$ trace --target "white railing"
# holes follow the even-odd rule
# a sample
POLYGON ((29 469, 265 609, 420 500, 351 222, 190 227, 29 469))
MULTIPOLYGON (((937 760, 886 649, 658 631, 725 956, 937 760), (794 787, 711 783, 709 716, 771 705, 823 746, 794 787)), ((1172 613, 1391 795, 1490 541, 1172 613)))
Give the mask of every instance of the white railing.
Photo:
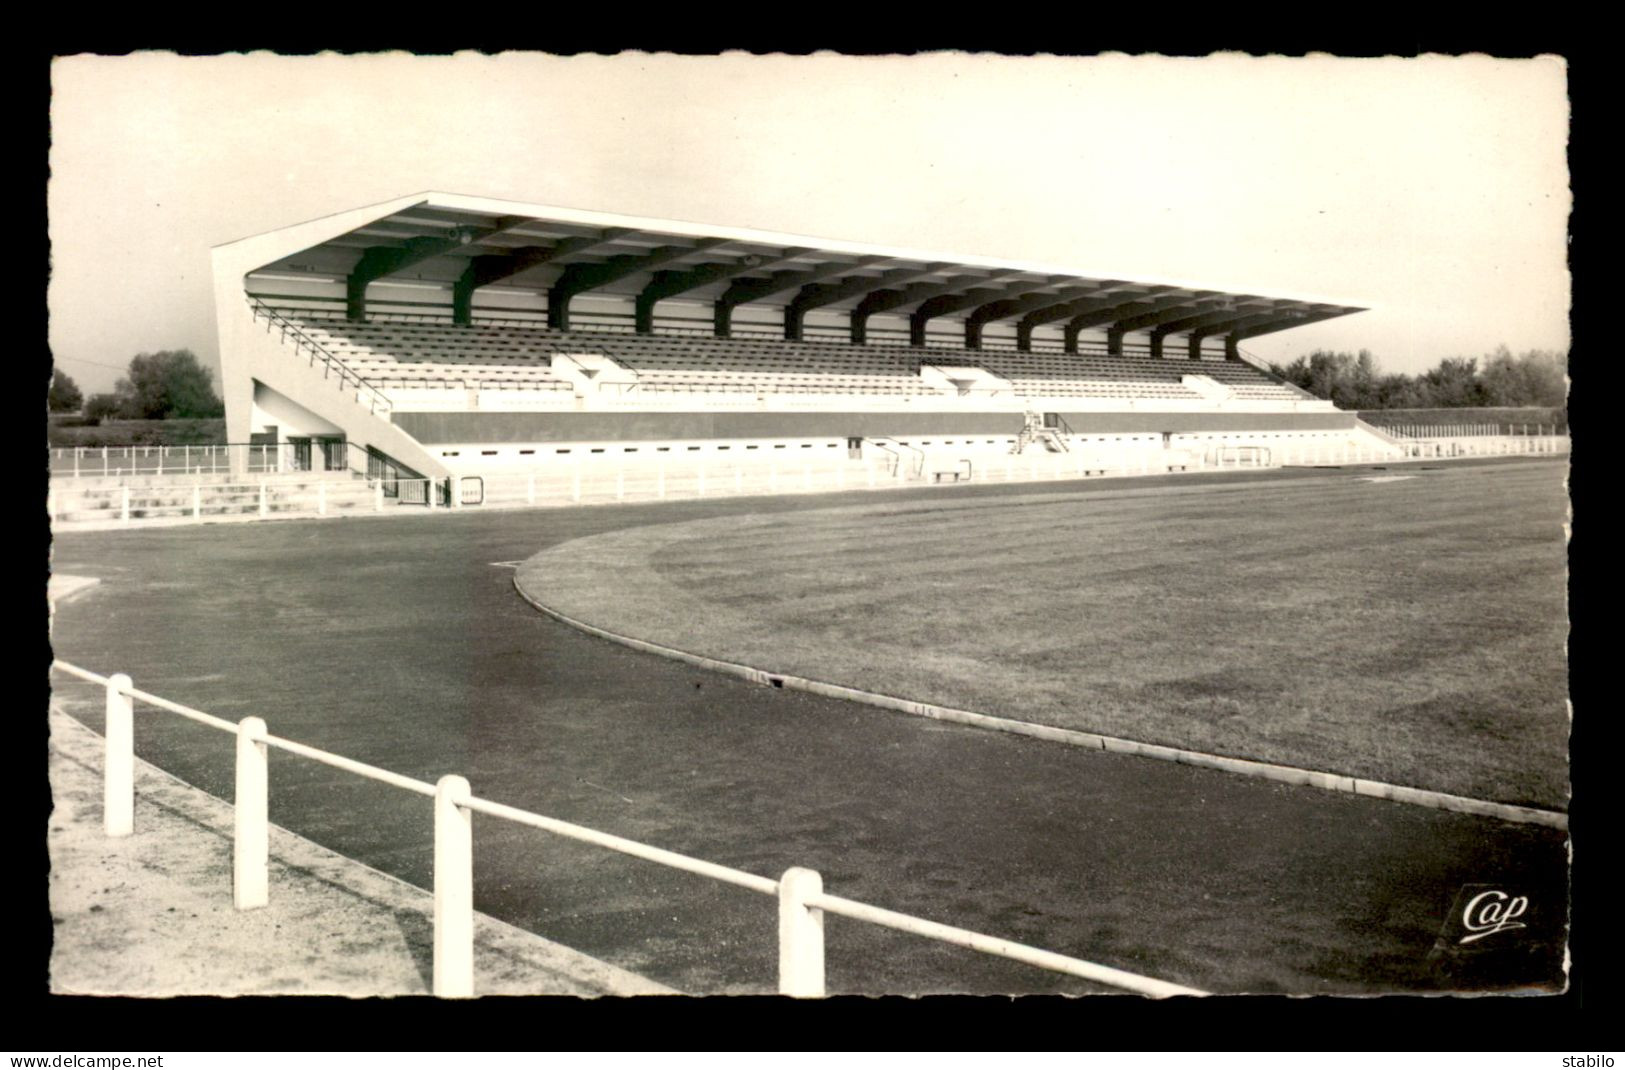
POLYGON ((50 485, 46 507, 52 524, 126 527, 145 522, 182 523, 230 519, 301 518, 380 513, 396 505, 435 508, 441 506, 443 485, 427 479, 320 479, 302 482, 262 477, 251 481, 167 483, 106 486, 50 485))
POLYGON ((232 896, 239 911, 266 906, 269 900, 268 750, 277 749, 433 799, 433 993, 446 998, 475 996, 472 813, 478 812, 778 898, 779 992, 793 997, 825 996, 824 914, 836 914, 1149 996, 1204 995, 1202 991, 825 893, 817 872, 794 866, 775 880, 474 796, 469 780, 453 773, 432 784, 270 734, 265 720, 251 716, 234 723, 135 688, 128 674, 104 676, 57 659, 52 669, 105 688, 104 834, 111 837, 129 836, 134 830, 134 705, 138 701, 236 736, 232 896))
POLYGON ((274 444, 216 444, 212 445, 69 447, 51 448, 48 453, 49 472, 53 478, 89 479, 149 475, 205 475, 230 474, 234 459, 239 460, 244 471, 257 473, 285 471, 293 456, 293 448, 274 444))
POLYGON ((1496 456, 1546 455, 1564 455, 1570 452, 1571 442, 1567 435, 1525 436, 1487 436, 1477 437, 1469 435, 1414 439, 1402 441, 1401 446, 1407 457, 1421 459, 1496 456))
POLYGON ((1443 439, 1481 437, 1551 437, 1567 434, 1559 430, 1558 425, 1539 423, 1451 423, 1447 424, 1411 424, 1377 425, 1379 430, 1401 438, 1416 439, 1443 439))

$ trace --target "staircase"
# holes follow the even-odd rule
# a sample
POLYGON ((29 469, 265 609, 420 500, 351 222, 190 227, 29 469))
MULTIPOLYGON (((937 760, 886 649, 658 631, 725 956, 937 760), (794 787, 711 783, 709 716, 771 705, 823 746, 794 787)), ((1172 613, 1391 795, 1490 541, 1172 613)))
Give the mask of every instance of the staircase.
POLYGON ((1024 426, 1011 449, 1011 454, 1022 454, 1028 445, 1036 441, 1042 443, 1048 453, 1068 453, 1069 447, 1060 427, 1054 427, 1045 425, 1041 416, 1037 412, 1029 411, 1025 413, 1024 426))

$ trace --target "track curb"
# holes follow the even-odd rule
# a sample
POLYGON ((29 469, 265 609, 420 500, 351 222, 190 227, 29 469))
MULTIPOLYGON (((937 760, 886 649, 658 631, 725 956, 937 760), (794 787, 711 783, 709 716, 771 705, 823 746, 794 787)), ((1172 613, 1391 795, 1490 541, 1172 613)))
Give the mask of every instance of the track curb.
POLYGON ((1306 786, 1518 823, 1541 825, 1568 831, 1567 813, 1525 807, 1353 777, 1348 775, 1243 759, 1033 723, 907 699, 722 660, 610 631, 565 614, 531 595, 520 582, 522 565, 513 578, 515 590, 530 606, 572 628, 634 649, 769 686, 798 690, 923 717, 1115 753, 1135 755, 1295 785, 1306 786))

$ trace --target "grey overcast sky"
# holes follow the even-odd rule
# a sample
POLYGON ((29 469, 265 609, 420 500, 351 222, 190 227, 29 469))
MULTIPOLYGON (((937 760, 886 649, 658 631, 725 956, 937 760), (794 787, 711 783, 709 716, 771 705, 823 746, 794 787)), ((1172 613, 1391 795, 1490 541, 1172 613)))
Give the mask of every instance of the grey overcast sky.
POLYGON ((1162 277, 1269 295, 1321 297, 1372 311, 1248 341, 1249 352, 1284 361, 1315 348, 1372 349, 1385 371, 1417 372, 1448 356, 1569 347, 1567 69, 1561 58, 1023 58, 954 54, 895 57, 451 56, 183 57, 65 57, 54 62, 49 224, 52 247, 49 338, 55 359, 88 392, 107 390, 135 353, 185 347, 216 363, 209 252, 215 244, 425 189, 1046 263, 1125 278, 1162 277))

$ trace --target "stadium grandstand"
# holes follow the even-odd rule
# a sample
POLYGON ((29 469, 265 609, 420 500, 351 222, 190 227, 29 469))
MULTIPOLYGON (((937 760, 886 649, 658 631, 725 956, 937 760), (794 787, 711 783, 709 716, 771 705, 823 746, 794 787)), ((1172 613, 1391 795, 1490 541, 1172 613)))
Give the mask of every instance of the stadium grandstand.
MULTIPOLYGON (((566 464, 754 465, 816 458, 822 463, 885 467, 900 480, 929 479, 947 464, 968 475, 1015 452, 1134 455, 1142 472, 1186 466, 1217 448, 1264 448, 1311 442, 1391 450, 1390 442, 1347 413, 1280 380, 1241 348, 1246 339, 1361 311, 1349 305, 1090 275, 1047 266, 426 192, 217 246, 213 259, 228 442, 276 448, 285 469, 387 480, 489 479, 566 464)), ((231 454, 236 475, 253 462, 251 451, 231 454)))

